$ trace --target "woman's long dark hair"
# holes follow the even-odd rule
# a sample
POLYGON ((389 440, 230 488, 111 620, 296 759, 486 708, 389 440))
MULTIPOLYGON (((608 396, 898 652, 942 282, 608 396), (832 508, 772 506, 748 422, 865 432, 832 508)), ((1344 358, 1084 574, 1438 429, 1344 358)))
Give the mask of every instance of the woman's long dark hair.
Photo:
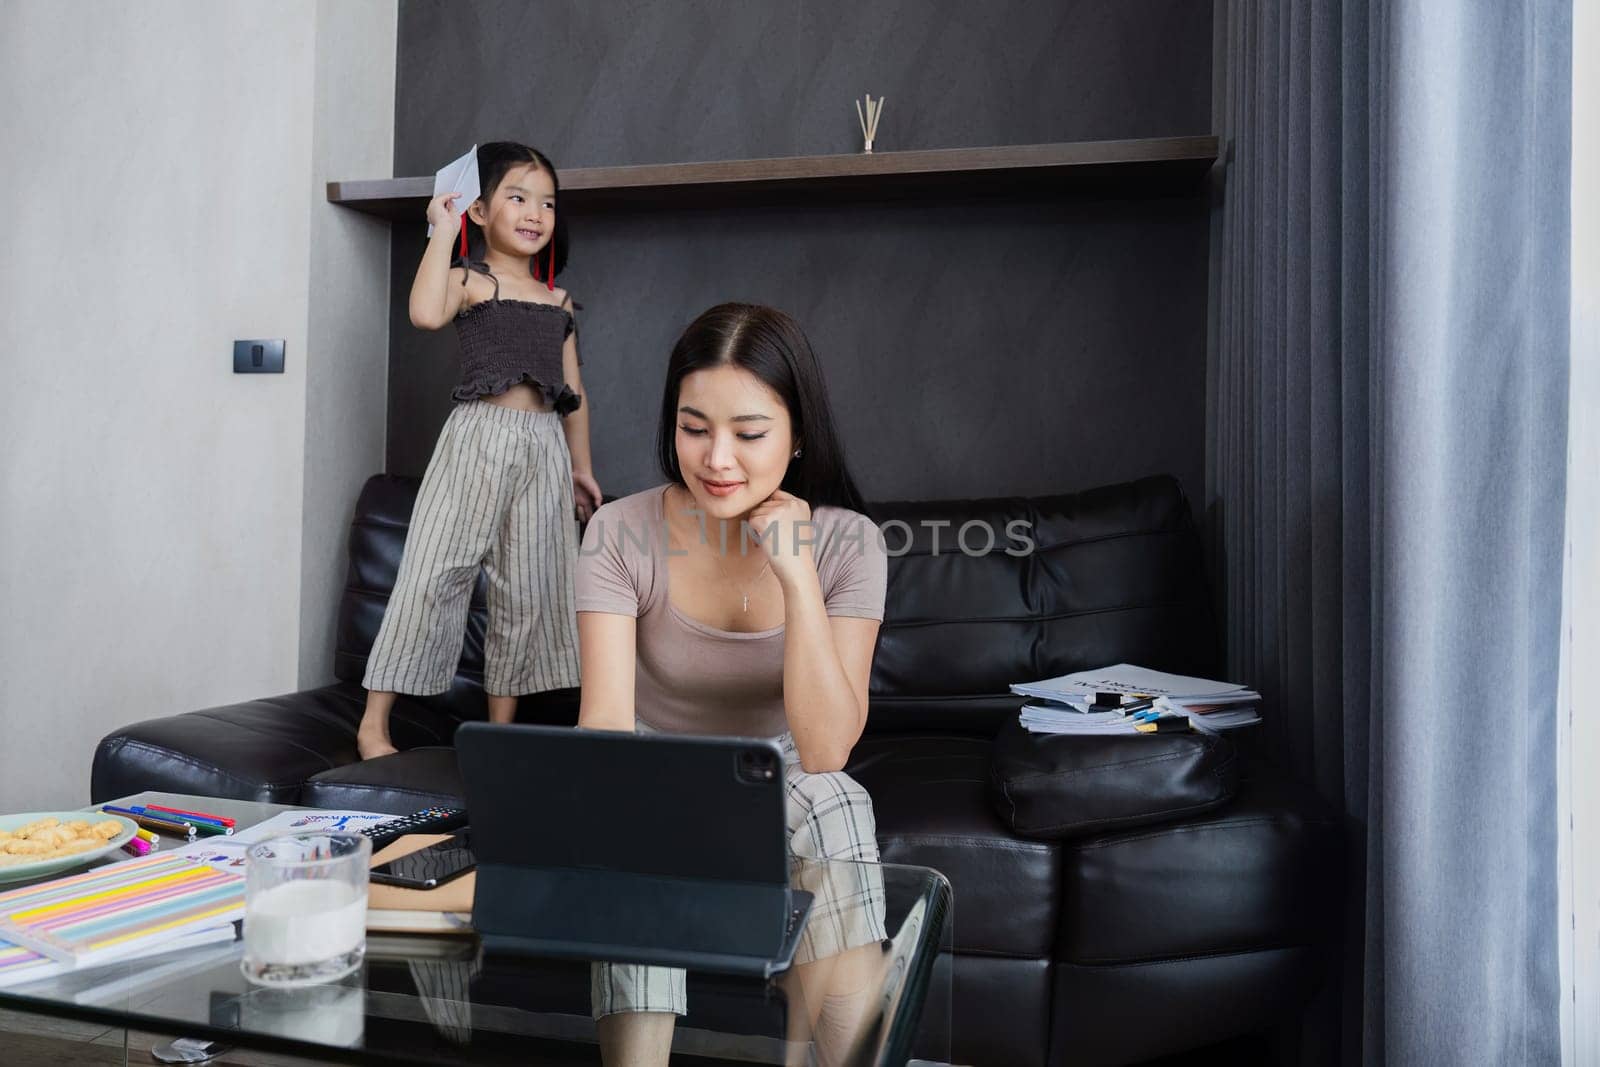
POLYGON ((774 391, 785 402, 794 432, 794 446, 803 452, 799 458, 791 457, 781 488, 807 502, 812 508, 831 505, 864 512, 863 501, 849 473, 835 426, 823 379, 814 352, 799 325, 789 315, 766 306, 726 302, 706 310, 686 328, 671 352, 662 399, 658 435, 658 459, 666 479, 684 486, 675 446, 680 387, 685 377, 699 370, 730 364, 748 371, 774 391))
MULTIPOLYGON (((550 243, 529 260, 530 273, 541 281, 545 281, 545 271, 550 264, 551 248, 554 253, 554 274, 559 275, 566 267, 570 245, 569 233, 559 201, 560 179, 554 167, 545 155, 533 147, 516 142, 496 141, 480 145, 477 151, 481 196, 486 209, 493 194, 510 169, 532 163, 550 175, 557 198, 556 224, 550 243)), ((458 262, 454 265, 477 265, 483 263, 487 250, 487 241, 481 228, 468 217, 468 264, 458 262)))

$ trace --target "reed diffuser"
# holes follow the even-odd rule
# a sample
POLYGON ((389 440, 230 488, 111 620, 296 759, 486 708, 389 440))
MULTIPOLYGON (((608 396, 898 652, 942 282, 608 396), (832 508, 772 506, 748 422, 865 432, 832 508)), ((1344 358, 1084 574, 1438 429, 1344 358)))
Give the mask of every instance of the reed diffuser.
POLYGON ((874 141, 885 98, 880 96, 875 102, 870 93, 865 96, 865 108, 860 100, 854 100, 864 140, 864 152, 869 154, 873 152, 874 141))

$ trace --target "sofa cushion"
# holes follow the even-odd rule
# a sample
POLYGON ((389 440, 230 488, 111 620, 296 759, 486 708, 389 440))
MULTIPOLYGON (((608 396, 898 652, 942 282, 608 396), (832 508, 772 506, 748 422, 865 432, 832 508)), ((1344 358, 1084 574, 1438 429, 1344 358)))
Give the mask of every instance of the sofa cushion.
POLYGON ((1008 694, 1008 685, 1122 661, 1185 674, 1213 676, 1218 656, 1202 546, 1177 480, 1162 476, 1065 495, 1030 498, 876 504, 867 506, 890 552, 886 612, 872 671, 869 728, 875 731, 954 730, 992 733, 1017 704, 1008 694))
POLYGON ((1074 1059, 1047 1060, 1047 1042, 1040 1037, 1049 1033, 1052 962, 1045 960, 958 955, 950 957, 951 985, 949 1000, 933 1000, 943 991, 933 989, 923 1011, 923 1031, 943 1025, 949 1027, 948 1048, 933 1043, 924 1053, 936 1062, 1013 1067, 1042 1067, 1045 1063, 1076 1064, 1074 1059), (947 1016, 940 1021, 930 1018, 937 1010, 947 1016))
POLYGON ((1237 783, 1237 762, 1233 743, 1219 735, 1194 731, 1165 734, 1126 734, 1097 736, 1033 734, 1012 719, 998 733, 991 754, 991 793, 1000 817, 1017 835, 1039 839, 1066 839, 1190 817, 1224 804, 1234 793, 1237 783))
POLYGON ((454 747, 435 746, 411 749, 375 759, 355 762, 318 773, 306 782, 299 802, 308 807, 408 814, 431 806, 464 807, 464 796, 454 747))
POLYGON ((1278 1030, 1293 1022, 1317 985, 1327 975, 1325 950, 1304 945, 1281 948, 1133 963, 1101 965, 1054 964, 1049 1063, 1088 1067, 1155 1060, 1168 1065, 1240 1067, 1291 1062, 1329 1062, 1331 1055, 1300 1060, 1247 1048, 1208 1049, 1205 1053, 1168 1057, 1240 1035, 1278 1030))
MULTIPOLYGON (((358 760, 355 738, 365 701, 365 691, 356 685, 343 684, 141 722, 115 731, 100 742, 94 760, 90 794, 96 803, 148 789, 281 803, 298 803, 303 783, 313 774, 358 760)), ((391 731, 397 744, 405 747, 448 743, 459 721, 432 703, 401 696, 391 715, 391 731)))
POLYGON ((987 795, 989 741, 955 735, 869 736, 858 743, 847 771, 872 795, 883 862, 933 867, 950 881, 954 896, 952 918, 955 952, 1039 958, 1049 953, 1061 900, 1058 844, 1024 840, 1011 833, 997 817, 987 795))
POLYGON ((1055 959, 1082 964, 1133 962, 1318 944, 1340 928, 1339 910, 1342 833, 1338 816, 1311 791, 1274 774, 1243 778, 1234 799, 1221 809, 1186 821, 1143 828, 1062 844, 1064 895, 1073 904, 1061 913, 1055 959))

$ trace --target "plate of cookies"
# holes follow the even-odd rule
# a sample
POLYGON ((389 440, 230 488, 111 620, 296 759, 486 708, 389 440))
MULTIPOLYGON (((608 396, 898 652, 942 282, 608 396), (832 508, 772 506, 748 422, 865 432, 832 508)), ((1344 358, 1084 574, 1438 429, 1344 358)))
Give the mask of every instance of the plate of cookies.
POLYGON ((27 813, 0 817, 0 883, 44 876, 73 868, 117 850, 136 835, 137 825, 125 817, 98 812, 65 811, 27 813))

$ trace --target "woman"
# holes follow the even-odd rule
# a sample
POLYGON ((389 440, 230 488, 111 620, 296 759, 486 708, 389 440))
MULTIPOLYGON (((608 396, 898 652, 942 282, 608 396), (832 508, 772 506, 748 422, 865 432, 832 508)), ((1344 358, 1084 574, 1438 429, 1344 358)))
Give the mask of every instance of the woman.
MULTIPOLYGON (((796 322, 772 308, 728 303, 706 311, 688 327, 672 351, 662 401, 657 451, 667 484, 606 505, 596 512, 587 531, 577 573, 577 605, 583 685, 579 724, 585 728, 778 737, 785 751, 790 852, 797 866, 807 859, 878 861, 870 797, 842 771, 865 723, 871 662, 884 606, 887 563, 877 529, 860 513, 861 501, 843 459, 815 356, 796 322)), ((851 1033, 882 951, 882 887, 871 868, 824 864, 832 873, 809 919, 793 969, 819 1042, 851 1033)), ((594 1010, 607 1063, 665 1062, 676 1015, 687 1012, 681 970, 600 964, 594 968, 594 1010)))

